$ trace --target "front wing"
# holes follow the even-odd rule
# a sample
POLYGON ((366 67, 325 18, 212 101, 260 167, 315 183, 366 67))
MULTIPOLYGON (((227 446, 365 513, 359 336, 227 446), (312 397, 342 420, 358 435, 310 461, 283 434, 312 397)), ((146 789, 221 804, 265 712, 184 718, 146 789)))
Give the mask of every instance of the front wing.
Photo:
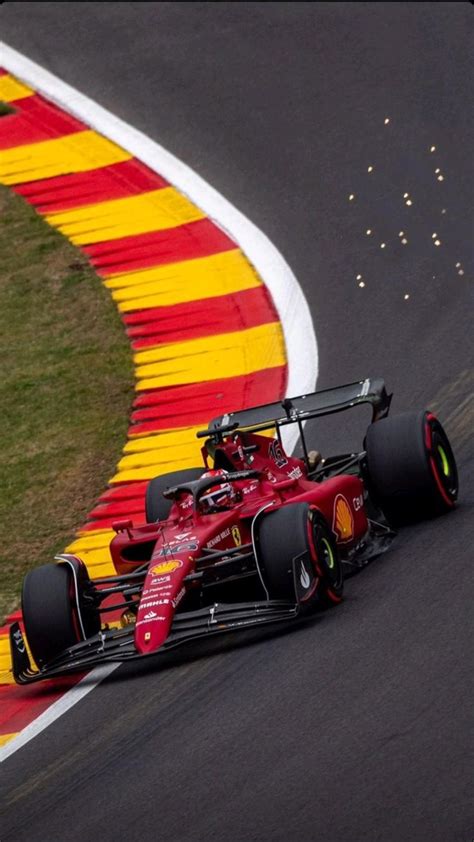
POLYGON ((75 672, 81 672, 104 662, 119 662, 152 657, 173 649, 184 643, 211 636, 276 623, 289 623, 300 614, 299 605, 284 601, 264 601, 250 603, 218 604, 191 612, 176 615, 170 635, 162 647, 156 651, 145 655, 138 653, 135 648, 133 627, 106 630, 65 650, 41 670, 34 670, 31 665, 23 635, 18 622, 10 626, 10 641, 13 675, 16 683, 22 685, 75 672))

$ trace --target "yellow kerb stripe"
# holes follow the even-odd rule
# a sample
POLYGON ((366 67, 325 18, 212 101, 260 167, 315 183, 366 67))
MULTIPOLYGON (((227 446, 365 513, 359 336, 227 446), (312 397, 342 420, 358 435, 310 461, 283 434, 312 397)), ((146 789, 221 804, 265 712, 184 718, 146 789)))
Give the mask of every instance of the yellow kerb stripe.
POLYGON ((28 97, 35 93, 32 89, 21 83, 11 76, 7 74, 7 75, 0 76, 0 100, 6 102, 10 102, 28 97))
POLYGON ((11 669, 11 661, 9 641, 8 635, 0 635, 0 685, 13 683, 14 681, 11 669))
POLYGON ((129 441, 124 449, 125 455, 120 461, 118 465, 119 470, 162 464, 166 465, 175 464, 174 457, 178 456, 180 463, 185 460, 191 462, 191 466, 201 464, 202 460, 200 452, 203 443, 196 439, 196 433, 199 427, 192 427, 151 436, 147 438, 129 441))
POLYGON ((285 349, 281 325, 278 321, 240 331, 195 339, 184 342, 167 344, 135 354, 137 383, 136 389, 141 390, 228 378, 249 374, 255 371, 277 367, 286 364, 285 349))
POLYGON ((111 541, 115 534, 113 530, 107 529, 99 532, 89 533, 85 533, 68 545, 65 551, 71 553, 75 554, 85 562, 90 574, 93 578, 97 578, 115 575, 115 569, 112 562, 109 547, 111 541))
POLYGON ((180 470, 200 466, 203 460, 199 451, 194 454, 185 458, 173 458, 171 465, 169 459, 163 460, 162 455, 157 452, 154 463, 140 467, 136 467, 120 468, 118 472, 109 482, 112 484, 116 484, 137 481, 144 481, 160 475, 168 473, 172 470, 180 470))
POLYGON ((102 202, 74 210, 52 214, 46 217, 47 221, 57 228, 75 244, 80 245, 112 240, 134 235, 171 228, 203 218, 203 212, 194 205, 173 187, 168 187, 135 196, 102 202))
POLYGON ((100 550, 108 548, 111 541, 115 534, 114 530, 107 529, 90 533, 74 541, 66 547, 65 552, 81 555, 82 551, 100 550))
POLYGON ((261 282, 252 267, 238 249, 214 255, 181 262, 120 276, 105 281, 105 285, 112 289, 112 297, 118 303, 120 312, 155 307, 166 306, 224 295, 260 286, 261 282))
POLYGON ((203 428, 201 424, 200 426, 185 427, 161 431, 155 434, 144 437, 129 439, 124 448, 124 453, 138 453, 156 449, 164 450, 169 449, 170 453, 167 454, 171 463, 174 456, 173 451, 179 448, 185 447, 194 442, 199 443, 199 448, 203 445, 196 437, 197 432, 203 428))
POLYGON ((83 172, 131 159, 131 155, 107 139, 91 130, 71 134, 64 137, 16 147, 0 151, 0 182, 8 185, 38 180, 63 174, 83 172))
MULTIPOLYGON (((12 672, 9 639, 8 635, 0 635, 0 685, 5 684, 15 684, 12 672)), ((35 663, 27 642, 25 643, 30 660, 33 665, 35 663)))
POLYGON ((0 746, 3 746, 16 736, 18 732, 15 733, 7 734, 0 735, 0 746))

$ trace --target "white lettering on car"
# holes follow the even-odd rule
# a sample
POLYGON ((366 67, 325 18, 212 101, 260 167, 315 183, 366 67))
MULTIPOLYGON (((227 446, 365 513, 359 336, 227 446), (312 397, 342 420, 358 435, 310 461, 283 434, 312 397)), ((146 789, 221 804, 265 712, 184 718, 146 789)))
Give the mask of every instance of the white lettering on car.
POLYGON ((165 621, 167 618, 164 616, 155 614, 152 618, 146 618, 137 622, 135 626, 138 626, 155 621, 165 621))
MULTIPOLYGON (((140 608, 146 609, 150 608, 154 606, 161 605, 170 604, 170 599, 159 599, 157 600, 148 601, 146 602, 141 604, 140 608)), ((149 615, 144 615, 147 616, 149 615)))
POLYGON ((249 486, 244 488, 243 490, 243 494, 245 495, 250 493, 254 491, 258 486, 258 482, 254 482, 256 483, 251 483, 249 486))
MULTIPOLYGON (((162 586, 152 587, 148 589, 146 593, 150 593, 153 598, 159 593, 163 595, 167 595, 171 593, 171 585, 164 585, 162 586)), ((142 593, 145 595, 145 592, 142 593)))
POLYGON ((177 606, 181 601, 184 596, 185 592, 185 587, 183 587, 177 595, 172 601, 172 604, 175 609, 177 606))
POLYGON ((302 475, 301 467, 297 466, 288 472, 288 477, 292 479, 297 479, 301 477, 302 475))
POLYGON ((358 511, 363 508, 364 502, 363 496, 362 494, 352 499, 353 506, 355 511, 358 511))
POLYGON ((224 530, 218 535, 208 541, 206 545, 207 548, 211 548, 222 541, 230 535, 230 526, 224 530))

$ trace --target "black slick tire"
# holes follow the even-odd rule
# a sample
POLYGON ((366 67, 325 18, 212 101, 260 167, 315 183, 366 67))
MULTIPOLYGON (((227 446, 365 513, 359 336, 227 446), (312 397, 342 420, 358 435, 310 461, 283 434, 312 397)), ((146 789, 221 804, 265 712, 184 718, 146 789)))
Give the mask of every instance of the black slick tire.
POLYGON ((422 411, 404 413, 380 420, 369 426, 365 441, 367 458, 368 481, 371 494, 390 522, 397 526, 442 514, 451 510, 456 502, 458 491, 458 478, 455 458, 447 436, 439 421, 432 413, 422 411))
POLYGON ((67 648, 81 641, 82 637, 75 607, 73 574, 69 567, 63 564, 47 564, 34 569, 27 573, 23 583, 22 598, 22 611, 27 639, 34 659, 39 667, 43 667, 67 648))
POLYGON ((308 503, 296 503, 286 505, 274 512, 270 512, 262 516, 258 531, 259 559, 262 566, 262 573, 270 598, 291 600, 310 607, 328 607, 341 601, 343 590, 343 576, 334 536, 322 515, 308 503))

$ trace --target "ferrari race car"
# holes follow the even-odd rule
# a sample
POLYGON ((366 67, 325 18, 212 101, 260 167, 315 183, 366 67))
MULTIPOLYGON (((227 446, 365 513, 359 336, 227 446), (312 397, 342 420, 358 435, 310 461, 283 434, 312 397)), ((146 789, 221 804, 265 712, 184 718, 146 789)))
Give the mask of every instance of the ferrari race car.
POLYGON ((388 417, 391 399, 381 378, 367 380, 225 415, 214 420, 197 436, 203 438, 203 466, 159 476, 149 482, 146 494, 146 525, 134 526, 131 520, 115 522, 110 549, 117 576, 90 580, 85 564, 75 555, 58 555, 55 562, 30 570, 23 583, 22 606, 25 634, 37 668, 33 670, 19 623, 9 628, 14 678, 20 685, 84 669, 100 663, 152 656, 197 638, 272 624, 286 624, 318 608, 327 608, 342 601, 344 578, 387 549, 395 534, 394 527, 452 510, 457 498, 457 468, 449 441, 439 421, 429 412, 410 412, 388 417), (372 404, 372 419, 360 452, 322 458, 316 451, 308 451, 303 426, 304 421, 344 410, 362 403, 372 404), (282 441, 281 429, 288 424, 298 425, 303 458, 286 455, 282 441))

